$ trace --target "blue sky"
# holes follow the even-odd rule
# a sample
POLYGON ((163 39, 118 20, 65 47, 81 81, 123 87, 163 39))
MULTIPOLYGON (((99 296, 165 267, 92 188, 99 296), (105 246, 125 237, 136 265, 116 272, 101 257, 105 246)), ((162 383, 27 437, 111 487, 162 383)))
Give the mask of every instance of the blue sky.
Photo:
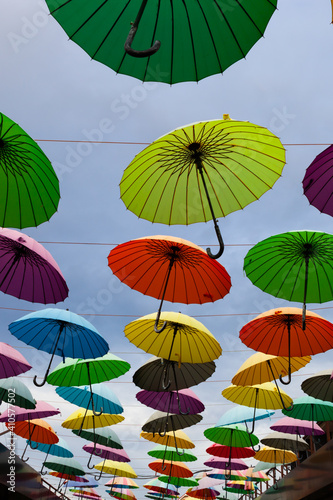
MULTIPOLYGON (((232 119, 249 121, 268 128, 285 143, 287 162, 282 175, 273 188, 258 201, 220 221, 220 227, 227 246, 221 261, 232 278, 231 293, 219 302, 200 306, 165 303, 164 310, 173 310, 197 317, 218 338, 223 350, 216 372, 210 380, 192 389, 206 405, 203 422, 184 431, 195 441, 199 460, 192 465, 192 470, 199 470, 206 459, 205 450, 210 444, 203 436, 203 430, 216 422, 231 406, 221 395, 234 373, 251 353, 238 339, 239 329, 258 313, 288 304, 264 293, 252 285, 243 272, 243 259, 250 246, 271 235, 297 229, 309 229, 332 233, 332 219, 310 206, 302 190, 302 180, 307 166, 332 140, 332 45, 331 6, 329 0, 280 0, 263 38, 252 49, 247 57, 226 70, 225 74, 213 76, 197 83, 175 84, 143 83, 130 77, 115 74, 111 69, 91 60, 83 50, 71 42, 53 18, 49 16, 43 0, 5 0, 0 22, 1 44, 1 78, 2 112, 21 125, 39 144, 50 159, 59 177, 61 196, 58 212, 44 225, 22 231, 43 243, 59 264, 70 290, 68 299, 60 306, 85 315, 108 341, 112 352, 127 360, 133 366, 127 375, 109 384, 125 407, 125 422, 114 427, 132 461, 131 465, 139 475, 150 473, 147 451, 154 445, 139 439, 140 428, 152 412, 138 403, 134 396, 138 390, 131 381, 133 372, 150 357, 129 343, 123 333, 124 326, 133 319, 158 310, 158 301, 131 290, 114 277, 107 265, 107 255, 114 245, 137 237, 161 234, 178 236, 205 247, 216 244, 212 223, 170 227, 141 220, 126 209, 119 197, 119 184, 123 171, 144 145, 173 129, 193 122, 220 118, 227 112, 232 119), (112 144, 85 144, 85 140, 112 141, 112 144), (136 144, 115 144, 119 141, 136 144)), ((38 390, 31 383, 30 377, 44 369, 49 356, 29 348, 10 335, 6 325, 25 314, 24 310, 34 310, 42 307, 1 294, 1 339, 18 348, 35 367, 24 379, 30 386, 36 399, 47 399, 62 410, 62 416, 49 419, 51 424, 75 451, 82 465, 88 460, 81 448, 85 443, 60 426, 61 420, 76 410, 75 406, 65 403, 48 386, 38 390)), ((316 356, 293 380, 287 391, 293 398, 301 395, 300 383, 308 375, 333 366, 329 352, 316 356)), ((332 302, 308 307, 333 322, 333 306, 332 302)), ((43 455, 31 451, 30 465, 39 468, 43 455)), ((259 438, 267 433, 269 422, 258 425, 259 438)), ((23 450, 23 440, 18 440, 18 455, 23 450)), ((145 489, 140 489, 138 498, 143 498, 145 489)))

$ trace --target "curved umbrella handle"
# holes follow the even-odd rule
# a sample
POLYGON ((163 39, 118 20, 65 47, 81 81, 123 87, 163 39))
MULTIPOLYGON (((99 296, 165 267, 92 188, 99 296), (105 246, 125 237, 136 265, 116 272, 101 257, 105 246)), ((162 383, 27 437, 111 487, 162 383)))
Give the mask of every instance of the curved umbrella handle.
POLYGON ((21 459, 23 462, 27 462, 29 459, 29 458, 28 456, 25 460, 24 456, 26 452, 28 446, 28 442, 27 442, 22 455, 21 458, 21 459))
POLYGON ((210 248, 207 248, 206 251, 209 257, 213 259, 217 259, 223 254, 224 250, 224 244, 221 233, 219 227, 215 218, 213 219, 214 223, 215 230, 219 244, 220 245, 219 250, 217 254, 212 254, 210 248))
POLYGON ((97 481, 99 481, 100 480, 102 476, 103 470, 101 470, 99 475, 97 476, 98 475, 94 475, 94 479, 97 481))
POLYGON ((176 395, 177 393, 177 400, 179 412, 182 415, 187 415, 190 413, 190 409, 188 406, 187 411, 183 412, 181 408, 181 404, 180 402, 178 390, 177 389, 176 395))
POLYGON ((168 370, 166 366, 164 370, 164 375, 162 380, 161 383, 163 390, 167 390, 170 386, 171 385, 171 381, 169 377, 168 376, 168 370), (167 378, 169 378, 168 382, 166 382, 167 378))
POLYGON ((37 381, 37 377, 35 374, 33 381, 34 385, 41 387, 44 385, 45 385, 47 377, 49 373, 54 356, 60 339, 61 334, 65 326, 64 323, 60 326, 57 338, 53 349, 51 358, 47 369, 43 379, 41 383, 38 383, 37 381))
POLYGON ((154 330, 156 333, 160 333, 166 328, 167 322, 165 321, 160 329, 158 327, 159 315, 156 319, 154 326, 154 330))
POLYGON ((91 452, 89 459, 87 463, 87 468, 91 470, 94 468, 94 465, 90 466, 92 465, 90 465, 93 454, 91 452))
POLYGON ((157 52, 161 45, 160 41, 156 41, 149 49, 143 50, 136 50, 132 49, 131 45, 136 34, 142 15, 147 3, 147 0, 143 0, 136 18, 132 25, 124 45, 125 51, 130 55, 137 58, 150 57, 148 56, 152 55, 157 52))

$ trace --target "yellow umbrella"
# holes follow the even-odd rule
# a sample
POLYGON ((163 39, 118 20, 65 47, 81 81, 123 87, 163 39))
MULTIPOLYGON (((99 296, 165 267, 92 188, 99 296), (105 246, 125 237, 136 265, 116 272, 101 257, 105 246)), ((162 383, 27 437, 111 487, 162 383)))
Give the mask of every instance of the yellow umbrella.
POLYGON ((261 384, 257 384, 252 386, 245 386, 231 385, 222 391, 222 395, 227 399, 237 404, 255 408, 254 409, 254 414, 251 434, 254 430, 255 418, 255 413, 257 408, 274 410, 283 408, 286 409, 292 406, 293 400, 281 389, 277 387, 271 382, 266 382, 261 384))
POLYGON ((160 437, 159 433, 141 432, 140 436, 147 440, 163 445, 172 447, 178 449, 182 448, 183 449, 193 449, 195 446, 191 440, 183 431, 179 430, 171 431, 164 433, 160 437))
POLYGON ((156 333, 154 327, 156 319, 156 313, 147 315, 131 322, 124 329, 125 335, 131 343, 147 352, 156 356, 181 363, 204 363, 215 360, 221 355, 222 351, 220 344, 204 325, 192 317, 180 313, 170 312, 162 312, 159 319, 166 325, 162 332, 156 333))
POLYGON ((254 456, 255 459, 259 461, 272 463, 276 464, 280 463, 281 464, 286 464, 291 463, 297 461, 297 457, 295 453, 289 450, 283 450, 265 446, 258 451, 254 456))
POLYGON ((122 415, 118 415, 103 413, 98 416, 94 415, 93 411, 80 408, 69 416, 61 425, 65 428, 72 429, 86 429, 104 427, 116 424, 123 421, 124 417, 122 415))
MULTIPOLYGON (((246 386, 265 383, 279 378, 280 374, 282 376, 288 375, 289 362, 289 358, 285 357, 266 354, 259 352, 249 357, 241 366, 232 379, 232 384, 240 386, 246 386)), ((311 356, 305 356, 301 357, 291 357, 291 373, 299 370, 311 361, 311 356)))
POLYGON ((127 463, 120 462, 111 460, 107 460, 99 463, 94 466, 97 470, 116 476, 120 476, 130 478, 136 478, 137 475, 131 466, 127 463))

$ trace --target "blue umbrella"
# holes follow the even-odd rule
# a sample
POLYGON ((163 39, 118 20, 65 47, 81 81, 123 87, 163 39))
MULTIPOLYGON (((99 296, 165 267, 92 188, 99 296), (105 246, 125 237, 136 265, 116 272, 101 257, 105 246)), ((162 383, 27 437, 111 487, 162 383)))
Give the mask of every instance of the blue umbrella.
MULTIPOLYGON (((253 420, 253 408, 251 408, 239 405, 235 407, 223 414, 217 422, 216 426, 222 426, 234 424, 239 423, 245 423, 253 420)), ((275 412, 270 410, 262 409, 256 409, 255 420, 259 420, 271 417, 275 412)))
POLYGON ((51 359, 42 383, 37 383, 37 376, 33 377, 35 385, 40 386, 44 385, 51 366, 52 361, 55 354, 61 356, 64 360, 65 357, 86 359, 91 358, 96 358, 105 355, 109 349, 108 343, 103 338, 94 327, 94 326, 82 317, 67 310, 53 308, 49 308, 26 315, 10 324, 9 327, 10 332, 18 339, 38 349, 52 354, 51 359))
POLYGON ((56 393, 64 399, 80 407, 91 410, 100 407, 102 412, 112 414, 121 414, 124 410, 118 398, 111 389, 109 389, 106 385, 98 384, 92 384, 92 392, 88 386, 82 387, 56 387, 56 393))
POLYGON ((67 481, 66 484, 66 488, 78 488, 82 489, 87 488, 95 488, 99 486, 99 484, 95 481, 89 481, 84 483, 76 481, 67 481))
MULTIPOLYGON (((51 455, 66 458, 72 458, 74 455, 70 450, 65 440, 59 437, 59 441, 54 444, 46 444, 28 440, 26 441, 32 449, 36 449, 46 454, 45 462, 50 454, 51 455)), ((43 472, 44 462, 40 474, 47 474, 43 472)))

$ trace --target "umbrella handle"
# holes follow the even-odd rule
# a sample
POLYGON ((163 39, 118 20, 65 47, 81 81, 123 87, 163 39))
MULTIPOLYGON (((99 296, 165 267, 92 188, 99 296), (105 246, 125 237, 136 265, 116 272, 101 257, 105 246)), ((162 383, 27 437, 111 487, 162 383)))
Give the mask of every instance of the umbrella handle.
POLYGON ((100 480, 102 476, 103 470, 101 470, 99 475, 98 476, 94 475, 94 479, 97 481, 99 481, 100 480))
POLYGON ((59 329, 59 331, 52 354, 49 364, 43 379, 41 383, 38 383, 37 381, 37 377, 35 374, 33 381, 34 385, 41 387, 44 385, 45 385, 47 377, 49 373, 54 356, 60 339, 61 334, 65 326, 64 324, 61 324, 61 326, 59 329))
POLYGON ((159 314, 158 317, 156 319, 154 326, 154 331, 157 333, 161 333, 165 328, 167 324, 167 322, 165 321, 160 329, 158 327, 159 314))
POLYGON ((209 257, 213 259, 217 259, 223 254, 224 250, 224 244, 221 233, 219 227, 215 218, 214 219, 214 224, 215 230, 219 244, 220 245, 219 250, 217 254, 212 254, 210 248, 207 248, 206 251, 209 257))
POLYGON ((168 371, 166 366, 164 370, 164 375, 162 380, 161 383, 163 390, 167 390, 170 386, 171 385, 171 381, 170 378, 167 383, 166 380, 166 379, 170 377, 168 377, 168 371))
POLYGON ((179 412, 182 415, 187 415, 190 413, 190 409, 188 406, 187 411, 183 412, 181 408, 181 404, 180 402, 178 390, 177 391, 177 400, 179 412))
POLYGON ((90 465, 93 454, 90 454, 90 456, 87 464, 87 468, 91 470, 94 468, 94 464, 93 466, 90 465))
POLYGON ((28 441, 24 449, 23 453, 21 457, 21 459, 23 462, 27 462, 29 459, 29 458, 28 456, 25 460, 24 456, 26 452, 28 445, 28 441))
POLYGON ((147 0, 143 0, 135 21, 133 23, 126 40, 124 46, 126 53, 134 57, 139 58, 148 57, 158 51, 160 47, 161 43, 157 40, 149 49, 143 50, 135 50, 130 47, 136 34, 140 20, 147 3, 147 0))

